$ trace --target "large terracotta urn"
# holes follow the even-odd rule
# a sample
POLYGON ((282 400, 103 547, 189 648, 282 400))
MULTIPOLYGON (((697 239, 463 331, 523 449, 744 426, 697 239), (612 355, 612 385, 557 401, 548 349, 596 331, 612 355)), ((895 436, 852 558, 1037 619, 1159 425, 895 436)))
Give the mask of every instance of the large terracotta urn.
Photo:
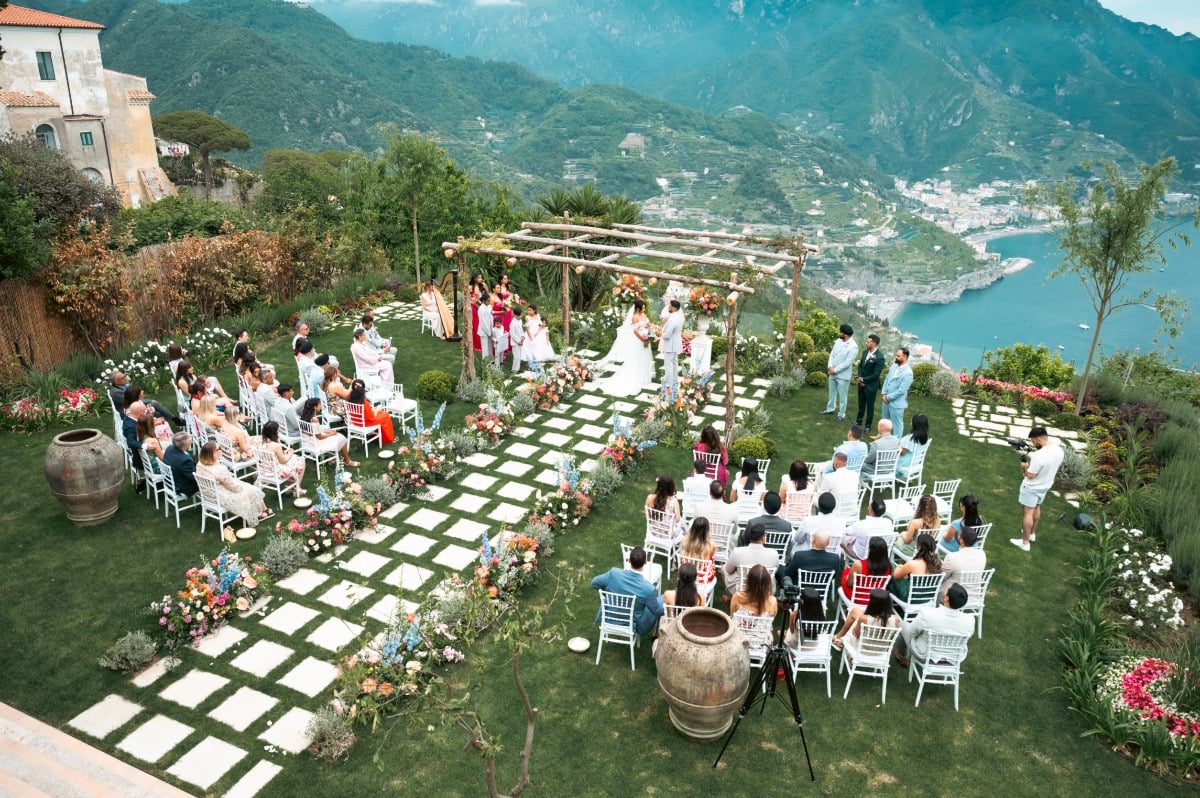
POLYGON ((69 519, 77 526, 90 526, 105 522, 116 513, 125 475, 124 453, 118 443, 97 429, 87 428, 68 431, 56 436, 48 447, 43 468, 45 477, 55 498, 62 504, 69 519))
POLYGON ((679 731, 693 738, 704 740, 720 737, 730 726, 748 688, 750 669, 749 654, 743 636, 737 631, 731 618, 723 612, 706 606, 687 610, 661 629, 655 656, 660 687, 668 703, 670 720, 679 731))

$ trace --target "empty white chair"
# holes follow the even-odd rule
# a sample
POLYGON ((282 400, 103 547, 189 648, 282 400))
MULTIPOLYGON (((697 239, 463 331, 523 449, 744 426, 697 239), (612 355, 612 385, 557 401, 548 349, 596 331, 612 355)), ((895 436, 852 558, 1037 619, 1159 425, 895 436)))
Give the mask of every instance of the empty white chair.
POLYGON ((600 619, 599 623, 600 633, 595 664, 598 665, 604 641, 629 645, 631 670, 636 670, 634 649, 639 640, 634 623, 634 608, 635 596, 614 593, 600 589, 600 619))
POLYGON ((386 403, 387 410, 399 424, 402 431, 408 429, 409 422, 415 423, 418 406, 417 401, 405 398, 403 384, 395 383, 392 388, 392 392, 386 403))
POLYGON ((987 591, 991 580, 995 573, 995 567, 981 571, 964 572, 957 575, 957 582, 967 590, 968 596, 968 602, 959 611, 975 615, 977 619, 977 637, 982 638, 983 614, 987 591))
POLYGON ((216 481, 197 472, 195 477, 199 490, 200 503, 202 514, 202 524, 201 533, 205 532, 207 518, 213 518, 217 523, 218 531, 236 520, 241 526, 239 517, 226 511, 220 503, 217 485, 216 481))
POLYGON ((901 615, 907 621, 914 619, 921 609, 936 606, 940 587, 945 574, 939 572, 935 574, 912 575, 905 578, 909 583, 907 599, 903 600, 893 596, 893 603, 902 610, 901 615))
POLYGON ((827 697, 831 697, 831 677, 832 641, 835 625, 835 621, 803 621, 799 623, 802 633, 798 647, 788 649, 793 675, 803 672, 824 673, 826 677, 827 697))
POLYGON ((358 440, 363 442, 365 455, 369 456, 369 442, 374 439, 382 448, 382 433, 380 424, 370 424, 366 422, 364 405, 345 401, 344 406, 346 412, 347 436, 351 441, 358 440))
POLYGON ((696 509, 709 499, 708 487, 702 483, 698 485, 694 482, 690 484, 685 479, 682 500, 682 512, 683 518, 688 524, 695 516, 696 509))
MULTIPOLYGON (((163 476, 155 468, 155 462, 144 447, 137 450, 141 462, 143 466, 143 474, 146 484, 146 499, 153 497, 156 509, 159 507, 159 498, 164 488, 163 476)), ((158 463, 159 469, 170 470, 165 464, 158 463)))
POLYGON ((869 493, 873 496, 877 492, 881 492, 885 489, 890 490, 894 498, 896 485, 895 473, 896 465, 899 455, 899 449, 878 451, 872 474, 869 478, 864 475, 869 493))
POLYGON ((931 492, 935 499, 939 515, 943 519, 943 523, 949 523, 954 509, 954 498, 961 483, 961 479, 935 481, 931 492))
POLYGON ((941 633, 928 633, 926 637, 928 641, 928 651, 922 656, 918 656, 915 651, 910 652, 909 668, 908 673, 910 683, 915 672, 919 684, 914 705, 918 707, 925 684, 951 684, 954 689, 954 706, 957 713, 959 706, 959 686, 961 674, 961 665, 967 655, 969 635, 960 635, 941 633))
POLYGON ((902 485, 906 487, 920 482, 923 476, 923 471, 928 449, 928 445, 915 449, 909 462, 906 466, 898 466, 895 474, 897 486, 902 485))
POLYGON ((893 499, 885 500, 885 516, 892 520, 895 528, 899 530, 906 528, 914 513, 916 504, 921 496, 925 494, 926 485, 922 483, 901 488, 893 499))
POLYGON ((738 529, 736 524, 715 522, 710 521, 709 530, 709 538, 717 546, 714 558, 716 563, 719 567, 726 562, 730 553, 735 546, 738 529))
POLYGON ((660 630, 671 623, 681 614, 689 608, 671 604, 664 603, 664 614, 659 622, 659 628, 660 630))
POLYGON ((848 635, 844 637, 840 671, 848 668, 849 674, 843 698, 847 697, 855 675, 876 676, 882 679, 881 703, 886 703, 887 676, 892 658, 892 649, 900 631, 899 627, 871 626, 865 624, 860 627, 857 639, 848 635))
POLYGON ((750 667, 761 667, 768 649, 772 643, 772 628, 775 617, 766 615, 754 615, 745 610, 739 610, 733 614, 733 620, 736 628, 749 642, 750 667))

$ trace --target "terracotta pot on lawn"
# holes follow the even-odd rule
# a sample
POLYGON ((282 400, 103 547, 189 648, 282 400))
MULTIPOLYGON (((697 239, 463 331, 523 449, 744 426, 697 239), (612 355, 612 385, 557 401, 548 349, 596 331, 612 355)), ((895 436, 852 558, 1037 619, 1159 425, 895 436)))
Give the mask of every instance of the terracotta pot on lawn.
POLYGON ((62 504, 69 519, 77 526, 90 526, 104 523, 116 513, 125 475, 124 453, 118 443, 97 429, 86 428, 68 431, 56 436, 48 447, 43 468, 45 477, 55 498, 62 504))
POLYGON ((670 719, 678 730, 691 737, 704 740, 720 737, 730 726, 748 688, 750 669, 749 655, 743 636, 737 631, 731 618, 723 612, 706 606, 687 610, 661 629, 655 656, 657 665, 659 686, 668 702, 670 719))

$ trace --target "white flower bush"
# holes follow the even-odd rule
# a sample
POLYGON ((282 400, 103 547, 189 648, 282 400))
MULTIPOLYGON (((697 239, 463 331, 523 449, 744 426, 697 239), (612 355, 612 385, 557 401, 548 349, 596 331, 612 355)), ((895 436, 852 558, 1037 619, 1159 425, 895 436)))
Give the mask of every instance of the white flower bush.
POLYGON ((1116 553, 1116 572, 1120 582, 1117 598, 1117 606, 1122 612, 1122 618, 1141 633, 1151 634, 1182 627, 1184 622, 1181 613, 1184 604, 1166 579, 1172 563, 1170 555, 1156 549, 1155 544, 1140 529, 1124 529, 1127 540, 1116 553))
MULTIPOLYGON (((156 392, 173 381, 173 376, 168 373, 168 346, 173 340, 165 344, 150 339, 137 347, 129 356, 118 363, 110 359, 104 361, 106 367, 94 381, 98 384, 106 387, 114 371, 121 371, 128 376, 130 383, 137 385, 150 392, 156 392)), ((220 327, 207 327, 191 333, 180 342, 186 359, 190 360, 198 374, 212 367, 232 358, 232 333, 220 327)))

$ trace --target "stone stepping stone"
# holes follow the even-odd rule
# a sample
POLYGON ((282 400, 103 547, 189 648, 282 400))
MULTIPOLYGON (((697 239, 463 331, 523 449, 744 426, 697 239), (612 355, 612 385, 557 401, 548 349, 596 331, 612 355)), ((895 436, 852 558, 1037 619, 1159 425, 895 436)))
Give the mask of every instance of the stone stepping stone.
POLYGON ((287 635, 291 635, 320 615, 318 611, 293 602, 288 602, 277 609, 261 621, 262 625, 287 635))
POLYGON ((270 728, 257 738, 292 754, 298 754, 304 751, 312 741, 307 732, 308 725, 315 713, 294 706, 279 719, 271 724, 270 728))
POLYGON ((478 560, 479 553, 451 543, 434 557, 433 562, 459 572, 469 564, 478 560))
POLYGON ((612 404, 612 408, 617 411, 624 413, 631 413, 638 410, 638 405, 625 401, 617 401, 612 404))
POLYGON ((374 592, 373 589, 347 580, 342 580, 332 587, 317 599, 322 602, 341 609, 348 609, 374 592))
POLYGON ((338 618, 329 618, 310 634, 306 639, 310 643, 330 651, 336 652, 357 638, 363 631, 364 627, 338 618))
POLYGON ((483 474, 473 473, 465 476, 459 482, 462 487, 483 492, 489 491, 494 484, 498 481, 496 477, 488 476, 483 474))
POLYGON ((260 677, 264 677, 287 659, 294 653, 292 649, 271 641, 261 640, 239 655, 230 662, 231 666, 260 677))
POLYGON ((576 403, 590 407, 600 407, 604 405, 606 400, 603 396, 587 393, 580 393, 572 400, 576 403))
POLYGON ((488 498, 468 493, 462 494, 450 504, 450 507, 456 510, 467 513, 473 513, 477 512, 491 500, 488 498))
POLYGON ((573 418, 589 421, 595 421, 604 417, 605 413, 592 408, 576 408, 572 414, 573 418))
POLYGON ((367 551, 362 551, 341 564, 342 569, 365 576, 370 576, 382 568, 392 563, 390 558, 367 551))
POLYGON ((734 404, 736 407, 747 408, 757 408, 760 403, 758 400, 744 397, 735 397, 734 404))
POLYGON ((540 442, 544 445, 555 447, 563 447, 570 442, 571 438, 566 435, 558 433, 545 433, 540 436, 540 442))
POLYGON ((129 721, 142 711, 142 706, 111 693, 98 703, 70 720, 69 725, 94 737, 102 739, 129 721))
POLYGON ((169 657, 162 657, 151 664, 134 676, 131 681, 135 686, 144 688, 151 685, 171 670, 174 666, 178 664, 179 660, 169 657))
MULTIPOLYGON (((509 524, 515 524, 525 517, 528 513, 527 509, 522 507, 507 503, 502 503, 487 516, 494 520, 509 524)), ((557 484, 557 474, 555 480, 557 484)))
POLYGON ((371 544, 380 544, 396 531, 396 527, 385 524, 379 523, 367 531, 358 534, 355 540, 371 544))
POLYGON ((497 472, 505 475, 517 477, 522 476, 532 469, 532 465, 515 461, 506 461, 496 468, 497 472))
POLYGON ((197 670, 192 670, 181 678, 159 693, 160 697, 188 708, 194 709, 208 697, 228 684, 230 680, 219 675, 197 670))
POLYGON ((201 653, 214 658, 224 653, 242 641, 248 636, 246 632, 226 624, 218 629, 215 633, 207 636, 194 648, 201 653))
POLYGON ((275 698, 247 687, 241 687, 208 715, 240 732, 245 731, 252 723, 272 709, 279 701, 275 698))
POLYGON ((564 431, 574 426, 574 421, 571 419, 563 417, 548 419, 543 425, 544 427, 561 431, 564 431))
POLYGON ((406 519, 406 523, 421 529, 428 530, 432 530, 437 526, 446 521, 450 517, 445 513, 428 508, 423 508, 418 510, 406 519))
POLYGON ((382 597, 365 613, 366 617, 384 624, 390 624, 394 619, 398 617, 399 604, 399 600, 397 596, 388 594, 382 597))
POLYGON ((181 780, 206 790, 220 779, 235 765, 247 755, 246 751, 214 737, 207 737, 166 770, 181 780))
POLYGON ((507 447, 505 454, 510 457, 515 457, 523 459, 528 459, 540 451, 539 447, 524 443, 514 443, 507 447))
POLYGON ((538 459, 538 462, 557 467, 561 462, 563 458, 563 452, 556 450, 552 450, 547 452, 538 459))
POLYGON ((434 573, 430 570, 413 564, 405 563, 400 566, 383 579, 384 583, 396 587, 409 591, 417 591, 429 578, 434 573))
POLYGON ((329 576, 307 568, 302 569, 276 583, 276 587, 282 587, 300 595, 306 595, 328 580, 329 576))
POLYGON ((334 546, 331 550, 325 552, 313 558, 317 562, 326 564, 330 563, 337 557, 338 557, 348 549, 348 545, 343 544, 334 546))
POLYGON ((498 457, 481 452, 477 452, 467 457, 462 458, 461 462, 468 465, 479 468, 488 468, 498 457))
POLYGON ((390 548, 391 550, 400 553, 409 555, 415 557, 419 557, 426 553, 437 541, 428 537, 415 533, 408 533, 390 548))
POLYGON ((260 760, 225 793, 225 798, 253 798, 276 775, 282 771, 282 767, 269 761, 260 760))
POLYGON ((587 437, 606 441, 611 433, 611 428, 601 427, 597 425, 587 424, 579 428, 579 433, 587 437))
POLYGON ((703 407, 701 411, 703 415, 718 416, 724 417, 725 407, 712 404, 710 404, 703 407))
POLYGON ((428 501, 439 502, 451 493, 451 490, 445 487, 436 485, 427 485, 423 500, 428 501))
POLYGON ((156 715, 124 738, 116 747, 140 760, 150 763, 155 763, 193 732, 191 727, 162 715, 156 715))
POLYGON ((479 522, 468 519, 461 519, 444 532, 444 534, 459 540, 471 542, 480 541, 483 534, 489 531, 490 526, 479 522))
POLYGON ((548 409, 546 412, 552 413, 558 415, 565 415, 568 411, 568 405, 564 403, 561 403, 557 405, 548 409))
POLYGON ((338 672, 337 666, 309 656, 279 680, 279 684, 313 698, 323 691, 337 678, 338 672))
POLYGON ((499 489, 497 493, 500 497, 522 501, 526 500, 534 493, 535 488, 520 483, 510 482, 499 489))
POLYGON ((606 443, 602 443, 598 441, 588 440, 582 440, 574 445, 574 450, 589 455, 597 455, 606 449, 606 443))
POLYGON ((535 478, 536 483, 552 486, 557 486, 560 481, 559 473, 557 469, 546 469, 539 473, 535 478))
POLYGON ((536 431, 528 426, 519 426, 510 431, 510 435, 520 438, 529 438, 536 435, 536 431))
POLYGON ((402 502, 398 502, 380 513, 379 517, 383 519, 392 519, 408 508, 408 504, 402 502))
POLYGON ((767 388, 771 386, 771 381, 764 378, 760 378, 756 377, 751 380, 751 385, 763 388, 767 388))

